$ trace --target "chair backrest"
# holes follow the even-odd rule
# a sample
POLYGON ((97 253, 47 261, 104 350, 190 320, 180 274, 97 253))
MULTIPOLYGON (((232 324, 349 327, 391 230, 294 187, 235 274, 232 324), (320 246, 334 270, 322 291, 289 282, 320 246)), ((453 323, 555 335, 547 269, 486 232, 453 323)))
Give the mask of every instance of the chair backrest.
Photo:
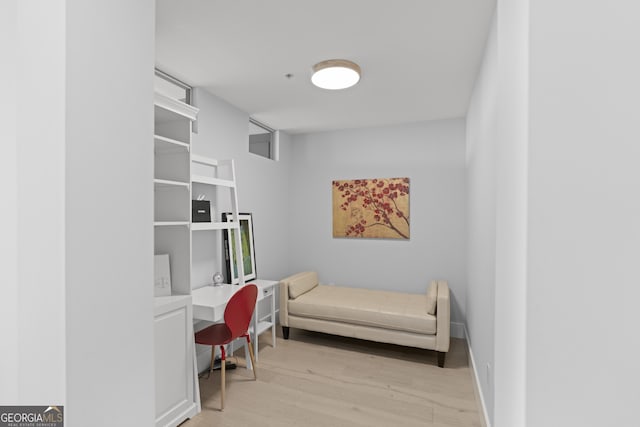
POLYGON ((224 316, 225 323, 230 330, 232 335, 232 340, 247 333, 249 326, 256 304, 258 290, 256 284, 246 284, 231 297, 226 306, 224 316))

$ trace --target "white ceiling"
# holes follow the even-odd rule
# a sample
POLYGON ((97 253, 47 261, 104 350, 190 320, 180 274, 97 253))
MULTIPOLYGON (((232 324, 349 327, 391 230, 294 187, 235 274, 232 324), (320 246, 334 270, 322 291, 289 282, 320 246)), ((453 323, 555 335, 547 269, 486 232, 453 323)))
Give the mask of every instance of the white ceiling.
POLYGON ((293 133, 385 125, 464 116, 484 48, 495 0, 235 0, 157 0, 156 59, 158 68, 195 87, 202 87, 271 127, 293 133), (311 66, 325 59, 349 59, 362 67, 362 78, 358 85, 342 91, 325 91, 310 84, 311 66))

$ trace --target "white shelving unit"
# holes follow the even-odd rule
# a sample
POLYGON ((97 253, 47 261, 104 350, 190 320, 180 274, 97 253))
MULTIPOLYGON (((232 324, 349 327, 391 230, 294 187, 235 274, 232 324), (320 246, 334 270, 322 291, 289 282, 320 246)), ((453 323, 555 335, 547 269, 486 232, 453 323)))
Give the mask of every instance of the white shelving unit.
POLYGON ((192 123, 196 118, 198 110, 194 107, 156 93, 155 102, 154 173, 154 251, 156 255, 169 254, 171 280, 171 296, 156 296, 154 302, 156 409, 156 426, 176 426, 200 411, 200 401, 195 358, 190 275, 191 269, 191 234, 190 230, 191 216, 191 139, 192 123))
MULTIPOLYGON (((225 255, 222 246, 222 231, 229 230, 239 230, 239 222, 221 222, 221 213, 213 205, 211 222, 191 223, 192 241, 192 289, 205 290, 204 286, 212 285, 212 277, 215 272, 221 272, 225 255)), ((204 194, 206 199, 213 201, 228 195, 230 199, 233 218, 238 218, 238 201, 235 174, 235 165, 233 160, 219 160, 199 155, 192 154, 192 169, 191 182, 193 195, 204 194)), ((245 285, 245 280, 241 245, 239 231, 233 234, 235 243, 239 285, 245 285)), ((206 346, 196 346, 197 353, 196 357, 202 368, 209 365, 211 348, 206 346)), ((199 322, 195 325, 198 330, 207 326, 209 322, 199 322)))
MULTIPOLYGON (((218 189, 222 187, 222 191, 227 191, 231 201, 231 210, 234 218, 238 218, 238 203, 235 173, 235 165, 233 160, 219 160, 194 154, 191 156, 192 166, 191 184, 193 194, 204 194, 206 198, 212 201, 216 200, 218 189)), ((214 273, 220 269, 220 265, 214 263, 214 258, 221 257, 209 256, 200 257, 195 244, 202 249, 210 249, 211 254, 221 255, 221 241, 218 236, 212 236, 208 233, 204 234, 202 232, 229 230, 239 230, 239 222, 222 222, 219 214, 213 206, 212 222, 191 223, 192 237, 195 265, 192 265, 192 271, 198 271, 192 277, 192 288, 196 288, 211 284, 211 279, 214 273)), ((238 263, 238 274, 241 286, 245 283, 240 240, 240 233, 233 233, 235 242, 236 256, 238 263)))
MULTIPOLYGON (((169 254, 172 296, 155 297, 155 305, 156 426, 176 426, 200 411, 197 357, 194 339, 192 291, 211 283, 213 274, 220 270, 224 257, 220 230, 239 230, 239 222, 221 222, 219 213, 212 205, 212 222, 193 223, 191 204, 199 193, 212 203, 227 193, 230 198, 233 218, 238 218, 238 202, 234 160, 219 160, 193 154, 191 145, 192 123, 196 118, 199 109, 156 93, 155 102, 154 162, 154 251, 156 255, 169 254)), ((245 284, 240 233, 235 231, 234 236, 239 284, 245 284)), ((254 330, 262 331, 268 329, 264 318, 254 324, 254 330)))

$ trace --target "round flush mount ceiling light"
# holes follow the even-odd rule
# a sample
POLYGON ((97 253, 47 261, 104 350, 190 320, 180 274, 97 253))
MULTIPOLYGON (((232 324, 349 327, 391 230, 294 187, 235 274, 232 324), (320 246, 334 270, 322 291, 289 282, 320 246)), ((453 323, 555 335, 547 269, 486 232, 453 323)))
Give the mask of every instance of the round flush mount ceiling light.
POLYGON ((360 80, 361 69, 357 64, 351 61, 340 59, 333 59, 320 62, 313 66, 313 74, 311 78, 312 83, 316 86, 325 89, 334 90, 345 89, 354 85, 360 80))

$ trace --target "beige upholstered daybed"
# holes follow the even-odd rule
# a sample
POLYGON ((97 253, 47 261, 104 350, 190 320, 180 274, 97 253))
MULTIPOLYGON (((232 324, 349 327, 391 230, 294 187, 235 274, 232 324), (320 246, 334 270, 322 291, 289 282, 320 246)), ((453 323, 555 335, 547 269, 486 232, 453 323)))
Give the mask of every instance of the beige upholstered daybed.
POLYGON ((434 350, 438 352, 438 365, 443 368, 446 353, 449 349, 450 335, 450 308, 449 289, 446 281, 432 281, 425 294, 413 294, 319 284, 317 272, 302 272, 280 280, 280 321, 283 328, 283 337, 288 340, 290 327, 374 341, 434 350))

